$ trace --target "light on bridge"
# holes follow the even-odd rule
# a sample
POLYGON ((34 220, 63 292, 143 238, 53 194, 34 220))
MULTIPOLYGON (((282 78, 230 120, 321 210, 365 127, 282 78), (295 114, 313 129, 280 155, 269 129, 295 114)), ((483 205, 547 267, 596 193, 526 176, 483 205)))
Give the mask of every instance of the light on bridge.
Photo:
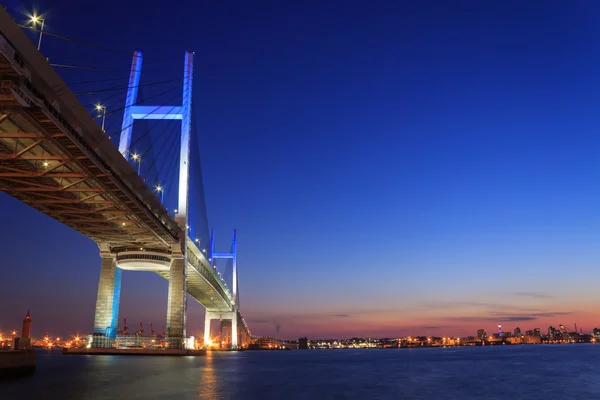
POLYGON ((199 239, 197 238, 195 238, 195 242, 198 243, 199 241, 199 239))
POLYGON ((134 153, 132 156, 132 158, 133 160, 138 162, 138 175, 140 175, 141 161, 142 158, 141 155, 134 153))
POLYGON ((95 108, 98 112, 102 112, 102 113, 99 117, 101 116, 102 118, 101 128, 104 133, 105 131, 105 127, 106 111, 106 107, 100 104, 96 104, 95 108))
POLYGON ((33 25, 34 30, 35 29, 37 24, 41 23, 40 33, 38 43, 37 50, 40 51, 42 38, 43 34, 44 28, 45 19, 39 16, 34 13, 35 14, 28 16, 30 17, 30 21, 33 25))
POLYGON ((163 187, 159 185, 160 186, 156 186, 156 188, 155 188, 158 193, 161 193, 161 203, 165 202, 164 201, 164 189, 163 187))
POLYGON ((49 162, 48 161, 44 161, 43 164, 43 165, 46 169, 49 165, 49 162))

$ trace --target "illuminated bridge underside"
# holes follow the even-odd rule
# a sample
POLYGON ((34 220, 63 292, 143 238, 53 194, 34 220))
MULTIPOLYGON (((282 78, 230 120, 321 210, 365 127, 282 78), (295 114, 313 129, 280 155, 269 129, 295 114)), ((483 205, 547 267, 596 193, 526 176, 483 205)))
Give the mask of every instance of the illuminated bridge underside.
MULTIPOLYGON (((112 248, 134 245, 167 249, 176 239, 168 229, 151 229, 155 223, 115 182, 109 171, 96 164, 63 133, 40 111, 13 108, 2 112, 0 126, 0 190, 5 192, 79 232, 99 243, 106 243, 112 248)), ((0 100, 0 106, 6 103, 0 100)))
POLYGON ((96 241, 114 248, 137 246, 169 249, 171 245, 178 242, 183 232, 151 191, 110 141, 92 117, 37 50, 25 55, 30 64, 25 64, 12 46, 26 53, 35 48, 19 28, 11 33, 11 27, 1 22, 3 33, 18 43, 8 42, 0 35, 0 189, 14 197, 96 241))

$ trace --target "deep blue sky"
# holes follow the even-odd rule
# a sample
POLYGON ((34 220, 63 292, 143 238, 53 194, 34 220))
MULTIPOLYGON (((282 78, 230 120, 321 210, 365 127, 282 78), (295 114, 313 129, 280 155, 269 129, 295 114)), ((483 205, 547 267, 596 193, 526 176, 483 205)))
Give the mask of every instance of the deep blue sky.
MULTIPOLYGON (((75 63, 115 68, 115 76, 127 74, 131 51, 139 48, 151 59, 144 66, 148 82, 180 76, 184 50, 196 51, 194 97, 210 226, 218 229, 219 245, 227 247, 231 228, 237 228, 242 309, 254 333, 274 335, 274 320, 280 320, 284 337, 341 335, 474 334, 475 327, 493 328, 499 321, 510 329, 518 322, 524 329, 577 322, 586 329, 600 324, 593 306, 598 303, 600 202, 598 156, 600 149, 600 51, 599 4, 593 1, 200 1, 170 8, 167 2, 106 0, 102 2, 56 1, 37 2, 37 10, 46 13, 48 30, 124 51, 121 55, 45 38, 41 50, 58 63, 71 54, 75 63)), ((2 215, 2 328, 17 324, 29 307, 37 328, 62 334, 91 330, 100 262, 95 244, 5 195, 0 195, 2 215)), ((166 311, 166 282, 151 274, 124 273, 121 316, 162 324, 166 311)), ((190 302, 189 333, 200 333, 203 323, 202 308, 190 302)), ((8 2, 13 16, 33 8, 29 3, 8 2)))

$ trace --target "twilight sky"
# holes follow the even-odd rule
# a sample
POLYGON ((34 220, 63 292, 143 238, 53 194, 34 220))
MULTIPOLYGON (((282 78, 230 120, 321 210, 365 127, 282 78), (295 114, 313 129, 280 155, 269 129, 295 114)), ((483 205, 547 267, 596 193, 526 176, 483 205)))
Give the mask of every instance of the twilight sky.
MULTIPOLYGON (((600 177, 600 53, 599 2, 585 1, 200 1, 170 8, 168 2, 44 0, 35 4, 46 16, 47 30, 123 51, 110 53, 44 36, 42 50, 53 61, 102 66, 107 72, 71 72, 70 81, 127 76, 131 52, 139 47, 150 60, 144 66, 146 83, 181 77, 184 50, 195 50, 194 107, 196 113, 210 226, 218 231, 218 246, 226 251, 232 227, 238 230, 239 274, 242 310, 254 334, 274 335, 278 319, 283 337, 434 335, 474 335, 477 328, 493 329, 500 322, 506 330, 577 324, 587 331, 600 324, 599 303, 600 177)), ((100 262, 95 243, 0 192, 2 254, 0 288, 0 331, 17 327, 29 307, 32 313, 34 335, 91 332, 100 262)), ((120 319, 126 315, 134 327, 141 319, 159 328, 166 318, 167 283, 156 274, 123 272, 120 319)), ((199 336, 203 326, 203 307, 189 300, 188 333, 199 336)), ((4 3, 17 19, 33 5, 15 0, 4 3)), ((116 117, 108 124, 121 125, 116 117)))

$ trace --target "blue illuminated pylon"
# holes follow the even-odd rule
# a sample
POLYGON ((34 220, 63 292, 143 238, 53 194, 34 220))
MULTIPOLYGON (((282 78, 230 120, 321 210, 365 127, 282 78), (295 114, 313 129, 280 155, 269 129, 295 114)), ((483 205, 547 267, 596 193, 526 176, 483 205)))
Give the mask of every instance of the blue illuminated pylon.
MULTIPOLYGON (((215 253, 214 250, 214 229, 211 231, 210 254, 211 263, 214 267, 216 259, 232 259, 232 294, 234 303, 233 307, 232 330, 232 347, 236 348, 238 344, 237 342, 238 338, 237 333, 237 313, 240 308, 239 305, 239 300, 237 288, 238 287, 237 270, 236 232, 236 229, 233 230, 233 234, 231 252, 227 253, 221 253, 223 252, 215 253)), ((205 340, 208 338, 205 332, 205 340)))
POLYGON ((169 120, 181 120, 181 134, 180 167, 178 202, 177 214, 175 218, 179 225, 187 232, 188 218, 188 193, 191 121, 192 82, 193 68, 193 52, 185 52, 182 103, 182 106, 152 106, 136 104, 141 73, 143 56, 141 51, 135 51, 133 57, 122 124, 119 146, 119 150, 125 158, 129 159, 131 140, 134 121, 142 119, 169 120))

